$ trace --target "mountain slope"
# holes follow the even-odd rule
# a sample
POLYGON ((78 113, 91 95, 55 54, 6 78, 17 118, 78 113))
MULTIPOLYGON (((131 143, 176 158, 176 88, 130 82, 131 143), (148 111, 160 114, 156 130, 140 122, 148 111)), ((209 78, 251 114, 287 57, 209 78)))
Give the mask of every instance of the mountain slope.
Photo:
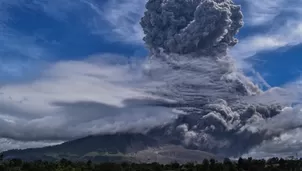
POLYGON ((197 150, 190 150, 181 146, 166 144, 146 135, 131 133, 117 133, 119 134, 105 135, 91 136, 67 142, 59 145, 46 147, 21 150, 11 150, 3 153, 4 159, 19 158, 25 160, 42 160, 55 161, 64 158, 69 160, 84 161, 91 160, 97 162, 121 162, 125 161, 130 162, 151 162, 168 163, 176 161, 180 163, 193 162, 202 162, 203 159, 208 158, 206 159, 214 158, 219 160, 219 158, 212 154, 197 150))
POLYGON ((142 134, 129 134, 127 133, 121 134, 91 136, 63 143, 63 144, 41 148, 28 149, 22 150, 12 150, 4 152, 3 154, 5 158, 20 158, 26 160, 34 160, 38 159, 53 160, 64 158, 75 160, 87 159, 94 158, 102 156, 106 158, 122 158, 125 154, 139 151, 145 149, 149 147, 157 147, 159 142, 149 137, 142 134))

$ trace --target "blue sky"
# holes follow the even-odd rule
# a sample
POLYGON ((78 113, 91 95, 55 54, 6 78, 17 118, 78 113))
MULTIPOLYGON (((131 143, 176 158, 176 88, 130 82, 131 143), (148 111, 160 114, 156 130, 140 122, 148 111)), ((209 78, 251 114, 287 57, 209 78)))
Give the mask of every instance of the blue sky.
MULTIPOLYGON (((110 53, 119 54, 128 57, 144 57, 147 53, 141 40, 142 34, 138 22, 143 10, 143 2, 127 0, 100 1, 86 0, 66 1, 63 7, 58 7, 61 2, 57 0, 51 1, 33 1, 13 0, 7 2, 3 1, 2 13, 0 16, 1 32, 0 39, 2 46, 0 48, 1 72, 0 74, 1 82, 18 81, 35 78, 44 67, 40 67, 45 63, 66 60, 82 60, 92 55, 104 53, 110 53)), ((280 0, 270 0, 264 3, 258 0, 251 2, 244 0, 236 1, 242 5, 246 24, 237 37, 243 42, 234 52, 234 58, 243 58, 253 65, 254 69, 261 74, 268 83, 273 86, 279 86, 299 78, 302 65, 300 57, 302 53, 300 46, 302 29, 302 23, 300 23, 300 12, 296 4, 301 2, 280 0), (293 31, 289 27, 295 30, 297 35, 291 35, 293 31)))
MULTIPOLYGON (((139 72, 130 72, 124 67, 112 68, 108 65, 94 65, 100 61, 113 58, 120 61, 131 58, 145 59, 148 53, 142 41, 143 34, 139 24, 139 20, 144 11, 145 0, 63 0, 45 0, 0 0, 0 124, 0 135, 8 139, 1 139, 0 142, 9 142, 5 147, 0 145, 0 150, 4 149, 20 147, 20 143, 9 139, 35 141, 29 144, 22 143, 22 148, 49 144, 45 142, 37 143, 34 139, 47 140, 51 139, 64 140, 89 134, 101 130, 107 131, 121 129, 118 124, 131 128, 136 124, 145 125, 163 122, 174 115, 160 115, 166 110, 150 109, 151 114, 146 111, 130 109, 134 116, 142 118, 139 122, 123 113, 113 117, 95 115, 94 109, 90 109, 91 114, 85 117, 67 108, 63 111, 57 104, 90 101, 104 103, 109 111, 115 111, 114 105, 122 108, 121 101, 129 97, 138 97, 143 95, 128 88, 139 72)), ((299 79, 302 69, 302 17, 302 0, 235 0, 242 6, 245 17, 245 25, 237 36, 240 42, 237 46, 230 50, 230 54, 235 58, 239 67, 246 71, 252 71, 256 77, 268 86, 280 86, 292 83, 299 79)), ((86 108, 79 108, 79 111, 86 112, 86 108)))
MULTIPOLYGON (((33 74, 40 72, 40 68, 41 63, 58 61, 63 60, 80 60, 95 54, 104 53, 111 53, 120 54, 128 57, 137 56, 144 57, 146 53, 142 44, 131 40, 135 35, 129 34, 129 38, 118 36, 114 29, 119 32, 110 22, 110 18, 103 17, 107 11, 106 7, 111 6, 111 2, 102 1, 102 3, 96 4, 90 4, 94 1, 87 1, 67 2, 66 7, 55 9, 60 5, 60 1, 56 0, 50 3, 46 1, 37 1, 3 2, 7 7, 0 21, 2 25, 2 32, 0 40, 3 45, 0 47, 1 73, 1 82, 12 80, 17 81, 20 79, 32 78, 33 74)), ((132 24, 128 17, 133 17, 137 20, 139 18, 138 14, 127 13, 127 17, 122 16, 116 20, 126 20, 127 24, 132 24)), ((116 23, 121 21, 114 21, 116 23)))
MULTIPOLYGON (((302 62, 301 57, 302 53, 301 46, 301 33, 302 29, 301 24, 301 1, 281 0, 267 1, 249 1, 245 0, 241 1, 237 0, 238 3, 242 4, 243 12, 245 15, 245 27, 240 32, 238 36, 241 42, 239 51, 245 51, 247 57, 247 61, 253 64, 254 69, 261 74, 268 83, 272 86, 280 86, 299 78, 301 73, 302 62)), ((234 58, 240 58, 246 55, 243 53, 238 53, 234 58)), ((235 55, 237 49, 235 47, 235 55)))

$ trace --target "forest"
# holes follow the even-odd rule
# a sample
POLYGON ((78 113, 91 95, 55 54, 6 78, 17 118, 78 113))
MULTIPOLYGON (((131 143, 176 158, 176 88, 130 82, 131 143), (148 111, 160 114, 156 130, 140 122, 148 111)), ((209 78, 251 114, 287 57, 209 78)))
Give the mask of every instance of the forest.
POLYGON ((223 161, 219 162, 213 159, 209 160, 206 159, 199 163, 200 164, 194 163, 181 164, 177 163, 165 164, 165 165, 157 163, 94 163, 90 161, 82 162, 73 162, 66 159, 62 159, 58 161, 54 162, 44 161, 40 160, 28 162, 17 159, 4 160, 0 158, 0 171, 298 171, 302 170, 302 159, 291 159, 273 158, 266 160, 261 160, 249 158, 247 159, 240 158, 237 160, 224 159, 223 161))

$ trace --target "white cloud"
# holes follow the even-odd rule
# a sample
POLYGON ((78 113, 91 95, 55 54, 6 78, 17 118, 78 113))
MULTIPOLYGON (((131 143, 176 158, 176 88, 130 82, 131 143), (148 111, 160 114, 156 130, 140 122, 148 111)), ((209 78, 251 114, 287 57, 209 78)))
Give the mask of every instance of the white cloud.
POLYGON ((66 20, 69 15, 72 14, 78 17, 87 27, 91 29, 91 33, 103 36, 109 40, 107 41, 119 41, 134 44, 142 44, 143 32, 139 23, 141 17, 142 17, 145 7, 146 0, 112 0, 105 2, 101 2, 93 0, 66 0, 62 6, 61 3, 63 2, 56 0, 50 1, 46 3, 43 1, 36 0, 31 4, 29 4, 26 6, 34 10, 41 10, 49 16, 54 18, 58 20, 66 20))
POLYGON ((256 0, 251 1, 249 0, 244 0, 248 6, 246 9, 247 10, 246 12, 247 14, 246 19, 245 19, 248 25, 252 25, 255 26, 260 25, 267 24, 267 22, 272 22, 272 20, 279 15, 283 7, 283 4, 287 1, 283 0, 266 0, 268 1, 256 0))
POLYGON ((34 10, 42 10, 45 14, 58 20, 66 20, 69 15, 72 14, 76 15, 87 27, 91 29, 91 33, 103 36, 109 40, 107 41, 119 41, 134 44, 142 44, 143 32, 139 23, 139 21, 143 14, 145 7, 146 0, 112 0, 105 2, 101 2, 93 0, 66 0, 62 6, 61 1, 57 0, 50 1, 46 3, 42 1, 36 0, 31 4, 29 4, 26 6, 34 10))
POLYGON ((37 148, 46 146, 50 146, 60 144, 63 142, 61 141, 31 141, 23 142, 17 141, 10 139, 4 138, 0 138, 0 152, 5 151, 8 149, 20 149, 33 148, 37 148))
POLYGON ((268 0, 266 1, 256 0, 254 1, 249 1, 246 3, 247 7, 247 11, 244 11, 246 15, 246 26, 244 27, 249 27, 253 28, 261 26, 265 26, 261 32, 262 33, 251 33, 254 34, 241 39, 239 43, 235 48, 231 50, 232 55, 237 59, 242 60, 251 57, 260 52, 274 50, 282 47, 289 46, 293 46, 302 43, 302 24, 301 11, 302 1, 300 0, 295 1, 281 0, 268 0))
MULTIPOLYGON (((41 146, 60 141, 68 140, 86 135, 104 132, 112 132, 130 129, 135 131, 170 121, 176 115, 169 110, 161 107, 152 106, 152 98, 142 90, 138 81, 142 81, 140 75, 136 75, 125 65, 109 65, 102 60, 104 56, 84 61, 68 61, 55 63, 46 68, 41 78, 30 82, 19 84, 8 84, 1 87, 0 92, 0 137, 5 137, 0 140, 0 150, 21 147, 28 147, 41 146), (51 142, 44 142, 40 140, 48 140, 51 142)), ((142 32, 139 25, 139 16, 143 13, 145 1, 137 0, 111 0, 101 8, 91 0, 81 0, 72 2, 76 3, 63 5, 55 4, 59 1, 53 1, 49 4, 44 4, 40 1, 36 1, 48 15, 58 19, 64 20, 66 15, 79 5, 86 4, 94 13, 92 18, 96 21, 105 20, 109 23, 115 34, 109 34, 108 37, 121 41, 141 44, 142 32)), ((233 52, 238 59, 244 59, 261 51, 270 50, 289 45, 294 45, 301 42, 302 24, 297 20, 290 20, 283 25, 266 33, 248 37, 239 43, 233 52)), ((7 48, 27 56, 38 58, 48 55, 44 50, 39 48, 32 38, 24 37, 14 33, 1 39, 6 44, 7 48)), ((251 2, 257 9, 261 9, 263 13, 267 12, 265 18, 257 16, 250 16, 251 25, 262 25, 275 19, 280 13, 280 1, 269 0, 261 4, 273 7, 266 12, 266 7, 258 8, 260 0, 251 2)), ((266 93, 261 97, 257 97, 258 102, 261 100, 268 103, 273 99, 288 101, 293 96, 285 94, 287 98, 280 92, 266 93)), ((199 73, 198 77, 186 76, 186 80, 195 84, 210 77, 204 73, 205 79, 199 73)), ((279 117, 266 125, 272 127, 289 125, 293 122, 274 123, 283 117, 279 117)), ((100 34, 109 33, 103 30, 100 23, 94 23, 100 34)), ((214 91, 210 91, 213 86, 200 93, 214 95, 214 91)), ((294 118, 281 115, 294 122, 294 118)), ((106 56, 110 60, 113 56, 106 56)), ((166 75, 161 72, 161 76, 166 75)), ((292 90, 296 90, 289 86, 292 90)))
MULTIPOLYGON (((104 56, 84 61, 70 61, 55 63, 45 70, 42 77, 34 81, 28 83, 5 85, 0 88, 0 137, 17 141, 29 141, 33 142, 42 140, 61 141, 68 140, 87 135, 105 132, 111 132, 131 130, 134 131, 142 131, 152 126, 158 125, 169 121, 177 115, 169 109, 152 105, 156 98, 144 93, 137 81, 140 77, 140 75, 133 74, 127 65, 108 65, 103 60, 104 56)), ((0 149, 8 148, 7 145, 0 145, 0 149)), ((112 59, 107 55, 105 58, 112 59)))
POLYGON ((231 52, 233 56, 240 60, 248 58, 252 56, 256 55, 256 53, 265 51, 274 50, 283 47, 288 46, 292 46, 300 44, 302 41, 302 22, 300 21, 288 21, 287 23, 278 29, 278 30, 263 34, 258 34, 253 36, 249 36, 241 40, 239 44, 233 48, 231 52))
POLYGON ((292 130, 275 137, 269 140, 267 140, 263 142, 258 146, 249 151, 248 153, 243 155, 243 157, 264 158, 279 157, 287 157, 292 156, 296 157, 296 155, 301 158, 302 154, 301 148, 302 144, 302 131, 301 127, 296 129, 292 130))
POLYGON ((302 108, 301 104, 302 98, 302 87, 301 80, 297 80, 297 81, 289 83, 282 88, 272 88, 265 92, 261 95, 256 98, 257 103, 270 104, 279 103, 290 104, 289 107, 285 107, 280 114, 272 118, 253 123, 250 125, 246 125, 248 129, 256 131, 261 131, 266 130, 267 137, 271 137, 265 140, 260 144, 252 149, 247 153, 242 156, 245 157, 263 158, 278 157, 285 157, 298 155, 298 157, 302 157, 301 145, 302 147, 302 108))
POLYGON ((254 36, 243 39, 233 50, 232 52, 231 52, 234 57, 241 59, 245 59, 254 55, 258 52, 269 50, 272 50, 286 45, 287 43, 281 39, 278 40, 277 38, 273 36, 269 37, 269 36, 266 37, 262 35, 258 35, 260 36, 254 36))
MULTIPOLYGON (((146 0, 111 0, 102 7, 102 9, 101 16, 109 23, 112 30, 116 35, 110 34, 110 39, 114 38, 124 42, 140 44, 143 43, 142 40, 144 34, 139 23, 145 9, 145 6, 146 0)), ((98 26, 100 27, 96 27, 101 30, 101 25, 98 26)))

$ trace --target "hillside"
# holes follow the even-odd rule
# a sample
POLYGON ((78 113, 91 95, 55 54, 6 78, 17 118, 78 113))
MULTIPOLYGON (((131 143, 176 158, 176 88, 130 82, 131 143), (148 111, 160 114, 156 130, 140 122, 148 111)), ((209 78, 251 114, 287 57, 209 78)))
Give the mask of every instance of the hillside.
POLYGON ((191 162, 200 162, 204 159, 209 159, 214 158, 219 160, 221 159, 212 154, 197 150, 190 150, 180 146, 163 144, 156 140, 146 135, 140 134, 121 133, 119 134, 91 136, 83 138, 63 143, 63 144, 41 148, 37 148, 21 150, 11 150, 3 153, 5 159, 9 159, 16 158, 29 161, 38 160, 57 161, 63 158, 74 161, 85 161, 89 160, 97 162, 121 162, 125 161, 132 162, 151 162, 168 163, 176 161, 180 163, 191 162))
POLYGON ((126 134, 102 135, 94 136, 90 136, 63 143, 63 144, 41 148, 37 148, 21 150, 10 150, 3 153, 5 159, 14 158, 19 158, 25 160, 34 160, 38 159, 51 160, 56 160, 62 158, 66 158, 72 160, 81 160, 86 159, 105 160, 105 161, 110 159, 117 160, 122 160, 125 154, 142 150, 148 147, 157 147, 158 145, 157 141, 149 137, 142 134, 130 134, 124 133, 126 134))

